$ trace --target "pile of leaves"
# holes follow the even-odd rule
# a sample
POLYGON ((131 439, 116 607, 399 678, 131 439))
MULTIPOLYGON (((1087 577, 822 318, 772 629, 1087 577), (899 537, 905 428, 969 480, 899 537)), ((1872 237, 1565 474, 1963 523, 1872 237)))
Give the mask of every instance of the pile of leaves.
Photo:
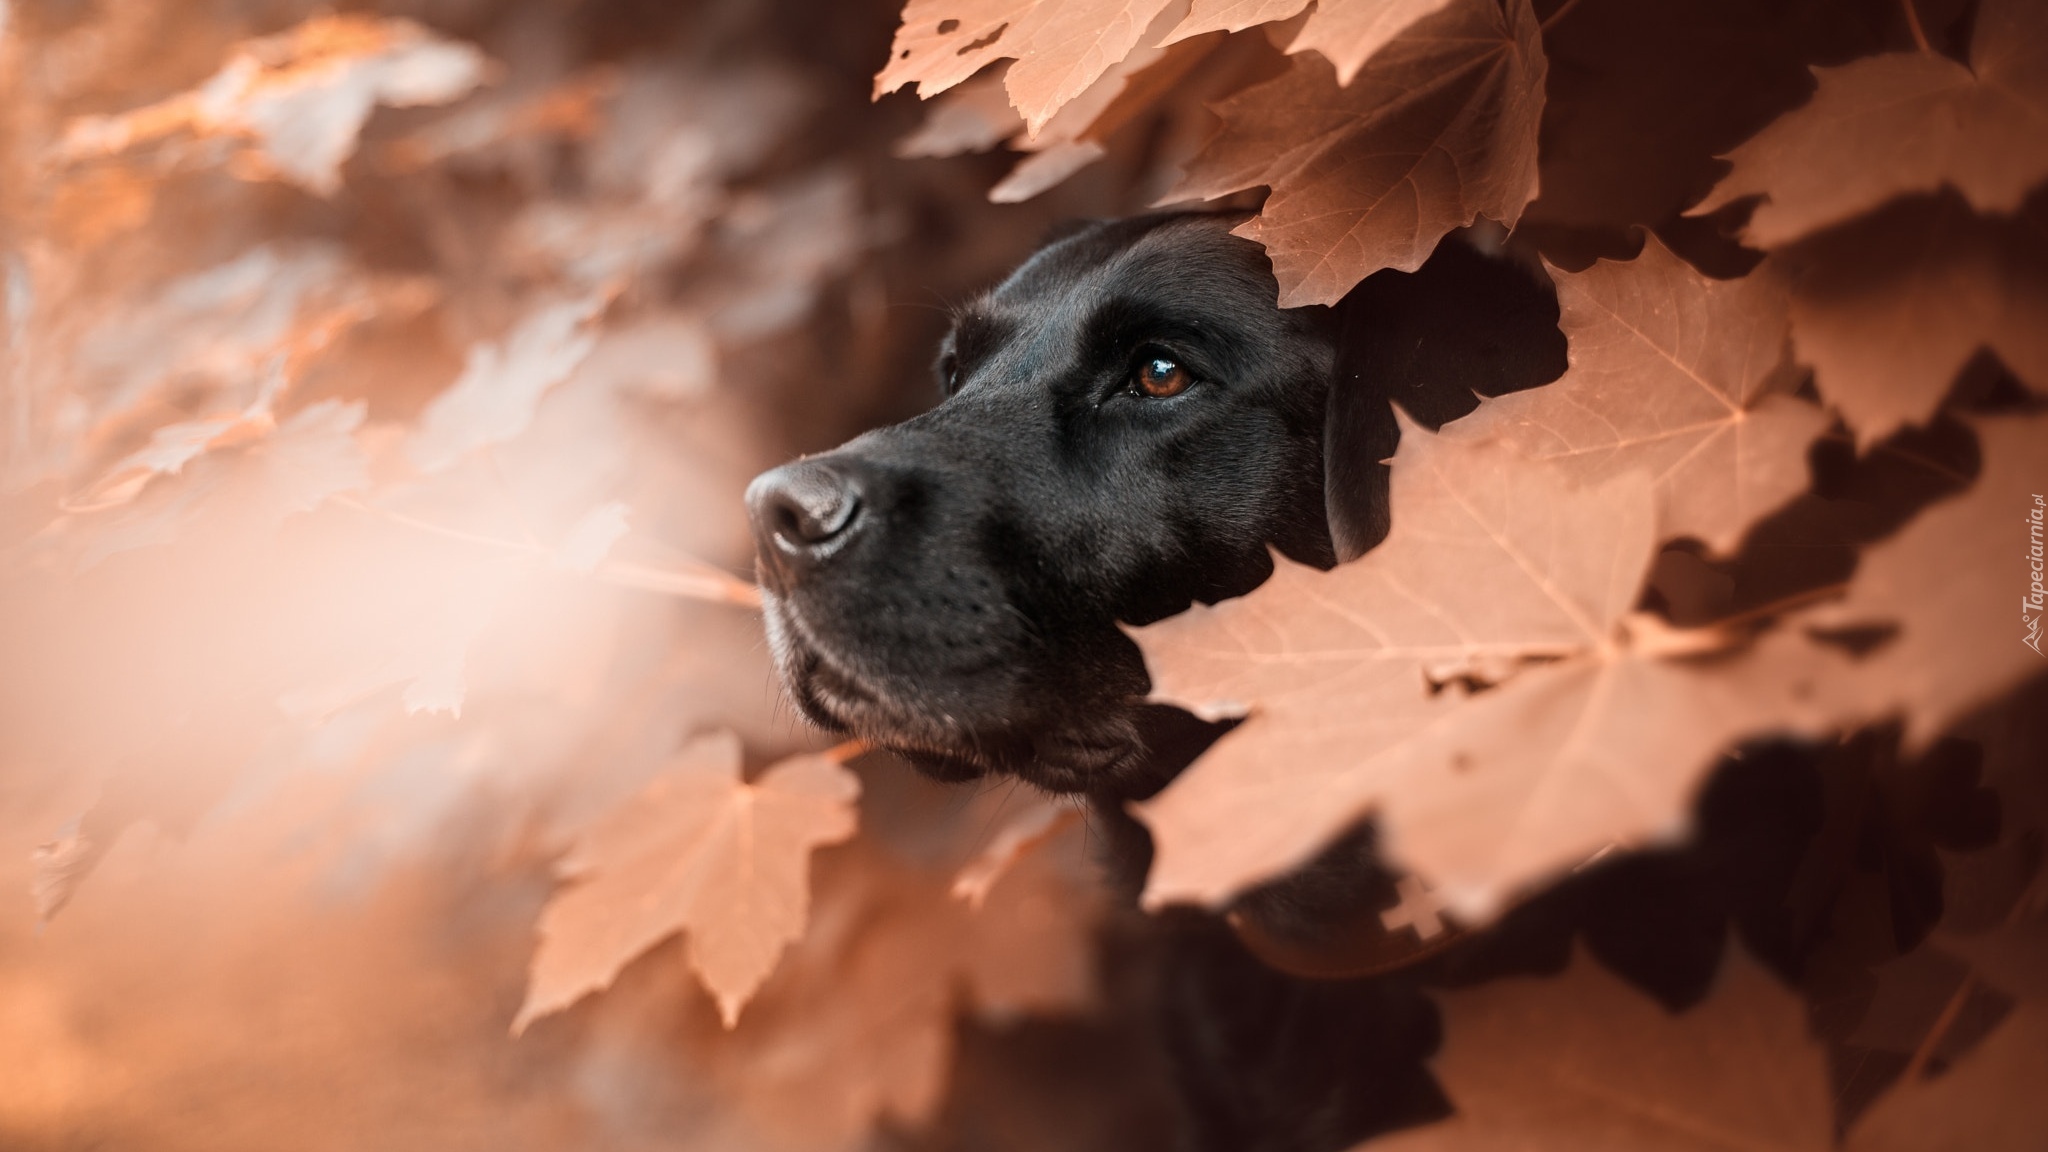
MULTIPOLYGON (((2048 323, 2048 10, 2027 2, 1648 6, 1484 0, 968 4, 912 0, 878 90, 914 83, 935 101, 922 149, 1008 145, 1026 154, 994 195, 1017 195, 1118 148, 1149 148, 1162 204, 1218 201, 1255 210, 1237 230, 1270 254, 1284 306, 1336 304, 1367 278, 1413 273, 1455 231, 1529 261, 1555 285, 1570 367, 1553 384, 1477 401, 1438 428, 1404 417, 1392 471, 1392 532, 1374 552, 1328 573, 1287 562, 1255 593, 1138 630, 1159 700, 1240 724, 1138 814, 1157 846, 1144 901, 1218 906, 1301 865, 1368 816, 1382 858, 1412 875, 1387 924, 1476 927, 1613 854, 1682 841, 1715 763, 1769 737, 1843 743, 1826 820, 1858 823, 1840 804, 1882 804, 1859 831, 1815 840, 1802 869, 1867 865, 1873 825, 1907 838, 1921 871, 1894 864, 1887 930, 1850 943, 1854 888, 1839 877, 1772 947, 1781 975, 1806 982, 1821 1037, 1900 1056, 1899 1088, 1850 1139, 1852 1146, 1923 1146, 1937 1115, 1986 1128, 1956 1146, 2021 1146, 2043 1129, 2025 1093, 1997 1094, 2043 1072, 2040 1007, 2023 1003, 1948 1082, 1921 1076, 1964 1055, 1955 1020, 1986 989, 2024 998, 2026 978, 1986 976, 1927 933, 2003 927, 1973 946, 2008 950, 2041 932, 2040 844, 2042 748, 2026 738, 1981 790, 1974 755, 1937 744, 2042 675, 2037 526, 2048 482, 2048 323), (1850 1034, 1823 1026, 1843 978, 1825 964, 1858 966, 1878 984, 1850 1034), (1995 881, 1960 867, 1945 900, 1939 850, 1965 847, 2000 858, 1995 881), (1990 904, 1951 929, 1944 908, 1990 904), (1954 828, 1956 803, 1984 809, 1954 828)), ((1582 1145, 1590 1131, 1637 1132, 1616 1146, 1665 1146, 1754 1117, 1735 1143, 1822 1147, 1876 1090, 1831 1091, 1820 1044, 1805 1034, 1796 999, 1734 959, 1694 1021, 1622 1025, 1628 995, 1581 961, 1559 983, 1450 997, 1442 1073, 1459 1118, 1397 1146, 1582 1145)))
POLYGON ((1142 904, 1227 908, 1370 820, 1382 860, 1405 873, 1389 932, 1462 936, 1414 973, 1438 986, 1445 1041, 1432 1066, 1456 1114, 1373 1146, 2023 1148, 2048 1126, 2036 1092, 2048 1046, 2048 777, 2040 554, 2048 450, 2048 9, 2020 0, 913 0, 908 4, 419 1, 325 10, 299 0, 0 1, 0 739, 0 881, 17 894, 0 939, 0 1088, 0 1142, 12 1147, 958 1148, 1167 1147, 1161 1072, 1123 944, 1147 922, 1103 889, 1073 810, 1008 788, 956 795, 856 747, 825 748, 780 706, 757 632, 739 492, 756 469, 919 407, 941 300, 998 276, 1053 219, 1194 204, 1243 210, 1291 308, 1398 290, 1444 245, 1478 245, 1554 283, 1570 367, 1546 386, 1403 412, 1388 540, 1330 573, 1286 563, 1255 593, 1137 630, 1160 700, 1238 725, 1138 815, 1157 846, 1142 904))

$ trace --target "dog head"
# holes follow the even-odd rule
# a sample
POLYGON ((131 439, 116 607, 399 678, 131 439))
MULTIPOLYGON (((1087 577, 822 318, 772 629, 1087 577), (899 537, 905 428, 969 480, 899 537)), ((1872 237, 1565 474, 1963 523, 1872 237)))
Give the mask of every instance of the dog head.
POLYGON ((1373 546, 1387 530, 1387 468, 1397 437, 1388 397, 1431 426, 1470 410, 1476 398, 1555 379, 1565 362, 1548 283, 1467 243, 1444 244, 1418 274, 1380 273, 1335 308, 1281 309, 1264 250, 1229 233, 1237 217, 1184 213, 1089 225, 1041 249, 1002 283, 960 310, 936 364, 945 400, 926 414, 760 476, 749 489, 769 636, 790 696, 811 721, 897 751, 942 779, 1010 772, 1049 789, 1123 799, 1155 791, 1217 732, 1177 710, 1144 703, 1149 684, 1140 652, 1122 629, 1250 591, 1271 572, 1270 549, 1325 568, 1373 546))
POLYGON ((949 779, 1006 771, 1053 790, 1117 793, 1146 790, 1160 740, 1141 654, 1121 629, 1251 590, 1272 570, 1268 547, 1325 567, 1336 559, 1323 508, 1324 410, 1334 353, 1322 310, 1281 311, 1263 250, 1229 234, 1229 218, 1185 214, 1091 225, 1046 246, 995 288, 960 309, 936 364, 945 400, 926 414, 760 476, 749 490, 770 641, 790 695, 809 720, 901 752, 926 771, 949 779))

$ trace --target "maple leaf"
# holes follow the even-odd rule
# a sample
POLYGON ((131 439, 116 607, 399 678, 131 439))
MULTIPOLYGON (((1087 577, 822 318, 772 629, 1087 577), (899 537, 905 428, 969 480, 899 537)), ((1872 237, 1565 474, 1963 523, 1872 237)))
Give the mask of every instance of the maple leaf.
POLYGON ((1037 133, 1067 101, 1074 99, 1138 46, 1155 20, 1174 6, 1176 0, 909 0, 894 39, 889 62, 875 78, 876 98, 915 82, 921 97, 928 98, 964 81, 989 63, 1005 58, 1015 60, 1005 76, 1005 88, 1030 132, 1037 133))
POLYGON ((890 151, 900 159, 939 158, 985 151, 1024 132, 1024 121, 1009 104, 1001 69, 992 69, 928 99, 921 124, 915 131, 897 141, 890 151))
POLYGON ((272 426, 276 407, 304 368, 352 327, 373 317, 417 314, 437 293, 423 278, 368 277, 332 246, 321 244, 264 244, 217 265, 155 287, 70 340, 60 385, 84 407, 92 424, 69 450, 89 458, 111 446, 147 441, 79 488, 65 502, 72 508, 102 507, 130 500, 153 475, 176 472, 205 451, 247 441, 272 426))
POLYGON ((1113 65, 1042 125, 1026 125, 1010 139, 1010 147, 1028 153, 988 194, 992 203, 1016 203, 1032 198, 1107 154, 1103 141, 1158 97, 1168 93, 1214 45, 1206 43, 1161 47, 1156 35, 1148 33, 1124 58, 1113 65))
POLYGON ((994 68, 934 98, 918 131, 898 143, 894 150, 898 156, 938 156, 985 150, 999 143, 1026 154, 988 194, 992 203, 1015 203, 1033 198, 1108 154, 1108 139, 1140 116, 1186 117, 1191 111, 1201 115, 1200 98, 1231 78, 1231 65, 1205 66, 1221 37, 1164 46, 1160 41, 1161 20, 1129 52, 1034 130, 1009 104, 1004 86, 1008 66, 994 68))
MULTIPOLYGON (((1451 0, 1324 0, 1316 5, 1286 46, 1290 54, 1315 49, 1336 66, 1339 83, 1348 85, 1365 62, 1416 21, 1442 9, 1451 0)), ((1309 0, 1194 0, 1189 12, 1164 41, 1169 44, 1216 31, 1234 32, 1262 24, 1289 21, 1309 7, 1309 0)))
POLYGON ((1132 631, 1146 655, 1156 698, 1207 716, 1250 715, 1162 793, 1135 809, 1152 830, 1157 852, 1144 900, 1221 902, 1245 887, 1299 864, 1369 811, 1379 812, 1384 853, 1424 878, 1464 920, 1486 919, 1512 891, 1577 863, 1607 845, 1665 838, 1681 828, 1692 787, 1723 745, 1743 732, 1822 724, 1800 705, 1823 670, 1794 638, 1775 638, 1740 656, 1694 659, 1727 643, 1713 632, 1671 633, 1642 616, 1627 617, 1655 551, 1655 498, 1640 471, 1581 486, 1563 464, 1531 460, 1500 444, 1428 435, 1405 419, 1392 477, 1393 527, 1386 541, 1361 560, 1324 573, 1277 558, 1275 575, 1250 595, 1132 631), (1466 678, 1506 682, 1472 695, 1447 680, 1466 678))
POLYGON ((1790 253, 1798 272, 1791 304, 1792 336, 1796 358, 1813 367, 1815 386, 1856 432, 1859 445, 1869 446, 1904 425, 1931 420, 1962 368, 1980 348, 1988 348, 2037 392, 2048 392, 2048 243, 2043 240, 2048 205, 2036 205, 2017 222, 1978 218, 1951 195, 1897 204, 1869 218, 1819 236, 1790 253))
POLYGON ((1981 212, 2011 212, 2048 172, 2048 72, 2039 63, 2048 53, 2048 11, 2032 0, 1985 0, 1977 14, 1968 67, 1930 51, 1883 54, 1816 71, 1819 85, 1810 103, 1780 118, 1727 156, 1735 167, 1691 213, 1708 213, 1745 196, 1765 195, 1743 233, 1748 243, 1770 249, 1881 205, 1896 196, 1954 186, 1981 212))
POLYGON ((1263 24, 1288 20, 1296 16, 1309 4, 1311 0, 1192 0, 1188 13, 1171 31, 1164 41, 1170 44, 1218 31, 1235 32, 1263 24))
POLYGON ((76 567, 86 569, 113 554, 172 542, 200 520, 232 521, 242 531, 268 531, 290 515, 311 510, 336 495, 369 487, 367 461, 354 436, 365 416, 364 404, 325 400, 306 407, 280 423, 267 417, 223 430, 207 423, 191 440, 175 435, 155 447, 164 454, 131 490, 53 526, 54 531, 81 537, 76 567))
POLYGON ((362 126, 376 105, 411 106, 446 103, 468 92, 484 79, 484 56, 472 46, 441 39, 410 20, 349 14, 318 16, 283 34, 239 43, 226 65, 203 85, 188 93, 122 115, 84 118, 71 124, 58 152, 67 161, 112 154, 178 133, 230 136, 251 141, 261 162, 252 170, 287 180, 326 196, 340 189, 340 166, 354 153, 362 126))
POLYGON ((1339 84, 1349 85, 1364 65, 1418 21, 1445 8, 1453 0, 1330 0, 1319 2, 1287 49, 1289 53, 1316 50, 1335 66, 1339 84))
MULTIPOLYGON (((1286 46, 1290 54, 1314 49, 1335 65, 1340 85, 1348 85, 1364 63, 1415 22, 1442 9, 1451 0, 1321 0, 1286 46)), ((1290 20, 1308 7, 1309 0, 1195 0, 1189 13, 1165 40, 1169 44, 1214 31, 1238 31, 1261 24, 1290 20)))
POLYGON ((541 139, 589 139, 601 130, 607 105, 617 96, 621 80, 615 68, 599 68, 564 79, 537 93, 488 101, 468 101, 463 109, 384 148, 382 157, 393 170, 413 171, 452 161, 471 161, 513 151, 514 147, 541 139))
POLYGON ((543 914, 529 989, 514 1030, 606 986, 637 956, 678 931, 687 933, 689 963, 715 997, 727 1028, 774 968, 786 945, 802 936, 807 914, 809 861, 813 850, 853 835, 859 780, 831 755, 798 756, 770 767, 755 784, 741 780, 739 738, 725 732, 699 739, 679 752, 668 770, 637 798, 586 832, 561 867, 571 885, 553 897, 543 914))
POLYGON ((1716 281, 1700 275, 1651 236, 1634 262, 1601 261, 1579 274, 1553 269, 1571 364, 1565 376, 1546 387, 1483 401, 1476 413, 1445 426, 1445 434, 1467 439, 1499 438, 1535 458, 1557 461, 1582 482, 1595 482, 1636 469, 1648 470, 1655 486, 1659 537, 1696 536, 1718 552, 1730 550, 1750 523, 1807 487, 1806 448, 1827 424, 1820 410, 1784 395, 1785 376, 1775 372, 1784 358, 1787 324, 1787 279, 1770 263, 1738 281, 1716 281))
POLYGON ((1456 0, 1443 10, 1416 22, 1370 59, 1348 86, 1340 84, 1334 67, 1319 55, 1298 55, 1287 73, 1214 105, 1225 125, 1164 200, 1209 199, 1262 184, 1272 189, 1259 215, 1235 231, 1264 245, 1272 260, 1283 306, 1335 302, 1363 277, 1384 268, 1417 269, 1443 235, 1484 215, 1511 226, 1536 191, 1537 129, 1541 118, 1545 65, 1536 23, 1527 0, 1510 0, 1505 11, 1491 0, 1456 0))
POLYGON ((499 343, 479 343, 471 348, 460 378, 429 405, 407 445, 409 456, 425 471, 447 469, 470 451, 515 437, 529 425, 536 407, 547 390, 567 379, 597 345, 593 322, 609 302, 605 294, 548 303, 535 308, 499 343))
POLYGON ((1459 1111, 1445 1122, 1380 1138, 1368 1147, 1389 1152, 1478 1152, 1482 1150, 1718 1150, 1734 1148, 1821 1152, 1834 1146, 1829 1085, 1823 1053, 1808 1035, 1801 1001, 1739 950, 1727 952, 1708 1000, 1676 1016, 1578 954, 1562 976, 1548 980, 1503 979, 1472 990, 1439 994, 1447 1040, 1433 1067, 1459 1111), (1541 1059, 1529 1058, 1530 1038, 1540 1038, 1541 1059))
POLYGON ((1844 599, 1809 618, 1832 626, 1895 625, 1898 633, 1858 667, 1855 685, 1835 690, 1859 698, 1871 713, 1903 711, 1908 749, 1921 747, 1971 710, 2048 668, 2037 646, 2047 617, 2029 551, 2040 548, 2048 493, 2048 415, 1973 419, 1982 458, 1981 472, 1972 488, 1923 512, 1896 535, 1867 549, 1844 599))
POLYGON ((1868 49, 1868 18, 1837 5, 1821 10, 1753 0, 1664 0, 1654 5, 1600 3, 1553 9, 1543 46, 1551 66, 1546 85, 1539 197, 1527 207, 1519 228, 1525 238, 1577 257, 1574 233, 1602 232, 1601 255, 1632 249, 1623 230, 1644 225, 1668 232, 1681 210, 1699 201, 1728 168, 1717 158, 1812 95, 1811 59, 1844 59, 1868 49))
POLYGON ((944 876, 897 861, 864 839, 834 853, 832 872, 822 877, 813 925, 736 1029, 705 1038, 709 1068, 731 1097, 765 1129, 800 1147, 843 1148, 885 1113, 911 1125, 928 1120, 940 1101, 953 1044, 955 1013, 965 1005, 997 1020, 1085 1009, 1095 998, 1091 937, 1100 902, 1081 876, 1079 837, 1071 835, 1020 860, 977 909, 949 895, 944 876))
POLYGON ((1102 157, 1119 152, 1141 173, 1135 199, 1152 200, 1178 180, 1183 165, 1200 150, 1216 125, 1210 102, 1277 74, 1286 64, 1263 36, 1227 37, 1216 33, 1157 47, 1150 33, 1143 43, 1033 135, 1020 129, 1009 141, 1009 148, 1027 153, 989 195, 992 202, 1017 202, 1037 195, 1102 157))

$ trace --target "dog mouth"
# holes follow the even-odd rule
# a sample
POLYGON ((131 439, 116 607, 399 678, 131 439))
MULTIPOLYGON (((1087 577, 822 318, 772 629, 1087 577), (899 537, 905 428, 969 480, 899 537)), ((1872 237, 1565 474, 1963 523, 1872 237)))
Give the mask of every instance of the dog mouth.
POLYGON ((977 717, 974 706, 960 699, 963 688, 990 668, 950 667, 930 673, 949 688, 944 695, 898 676, 863 673, 858 661, 822 641, 794 606, 771 596, 765 608, 772 644, 785 688, 798 711, 813 724, 832 732, 851 735, 904 757, 927 776, 949 781, 969 780, 993 773, 1013 775, 1047 791, 1068 793, 1094 790, 1143 756, 1143 742, 1126 722, 1077 727, 1064 723, 1049 725, 1009 716, 977 717))
POLYGON ((1002 768, 988 757, 982 743, 949 715, 919 705, 919 698, 891 690, 890 678, 863 674, 816 636, 792 606, 771 595, 763 605, 772 647, 784 687, 797 711, 813 724, 830 732, 851 735, 904 756, 930 775, 949 780, 971 779, 1002 768))

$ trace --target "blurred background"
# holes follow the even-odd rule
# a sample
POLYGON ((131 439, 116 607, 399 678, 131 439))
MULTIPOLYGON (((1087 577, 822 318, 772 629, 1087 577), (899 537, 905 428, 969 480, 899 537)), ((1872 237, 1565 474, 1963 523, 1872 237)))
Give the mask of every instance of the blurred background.
POLYGON ((510 1038, 553 862, 590 822, 638 791, 693 732, 738 732, 751 771, 817 740, 780 704, 745 583, 752 565, 739 494, 758 469, 929 404, 931 355, 950 302, 994 280, 1061 218, 1130 211, 1158 191, 1157 149, 1101 162, 1025 206, 986 200, 1015 157, 898 158, 960 147, 901 143, 925 122, 913 94, 869 99, 899 13, 893 0, 433 0, 324 7, 295 0, 0 0, 0 1016, 0 1145, 10 1149, 737 1148, 1146 1146, 1162 1138, 1147 1060, 1112 1022, 1023 1022, 1023 1007, 1079 1012, 1095 997, 1087 898, 1041 902, 1052 941, 1009 1000, 985 974, 952 1076, 956 974, 915 955, 848 954, 879 917, 928 915, 1010 798, 947 794, 869 756, 861 840, 829 852, 815 915, 839 953, 791 956, 739 1032, 725 1035, 671 943, 632 966, 614 991, 510 1038), (895 990, 866 994, 802 976, 805 967, 895 990))

